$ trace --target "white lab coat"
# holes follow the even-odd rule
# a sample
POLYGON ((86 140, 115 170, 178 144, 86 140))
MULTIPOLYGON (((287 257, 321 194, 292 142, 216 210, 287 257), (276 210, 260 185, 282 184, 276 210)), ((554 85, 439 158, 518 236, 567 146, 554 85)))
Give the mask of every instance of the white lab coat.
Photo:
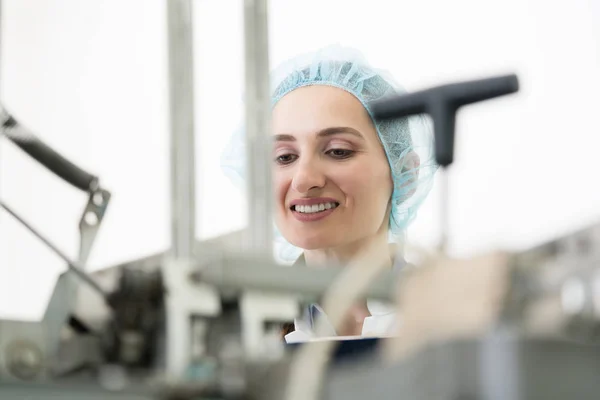
MULTIPOLYGON (((304 313, 301 317, 294 320, 294 331, 284 336, 286 343, 296 343, 307 342, 312 340, 338 336, 333 327, 328 321, 326 315, 319 305, 313 304, 305 309, 304 313), (314 331, 316 320, 324 318, 328 328, 324 336, 317 336, 314 331)), ((397 331, 399 324, 399 319, 393 305, 367 299, 367 306, 370 316, 364 319, 361 336, 364 337, 383 337, 392 335, 397 331)), ((397 271, 403 268, 406 264, 404 260, 397 260, 394 264, 394 270, 397 271)), ((295 263, 293 267, 303 267, 304 263, 304 259, 302 255, 295 263)))
MULTIPOLYGON (((307 342, 316 339, 322 339, 326 337, 338 337, 331 324, 327 320, 327 316, 318 305, 313 304, 306 309, 303 316, 294 320, 295 330, 284 336, 286 343, 298 343, 307 342), (317 336, 314 331, 316 320, 324 317, 328 328, 324 336, 317 336)), ((397 330, 398 324, 397 316, 392 306, 381 302, 367 300, 367 307, 371 316, 364 318, 361 337, 383 337, 392 335, 397 330)))

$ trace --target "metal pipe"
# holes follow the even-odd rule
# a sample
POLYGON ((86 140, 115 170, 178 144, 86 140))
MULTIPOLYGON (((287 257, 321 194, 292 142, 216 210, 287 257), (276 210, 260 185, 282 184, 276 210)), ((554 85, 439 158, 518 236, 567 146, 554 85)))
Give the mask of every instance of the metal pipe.
POLYGON ((170 148, 171 166, 171 250, 173 258, 194 258, 196 212, 195 171, 194 103, 194 84, 193 41, 191 0, 166 0, 168 19, 169 93, 170 97, 170 132, 171 144, 170 148))
MULTIPOLYGON (((194 281, 207 283, 216 286, 225 292, 233 294, 246 290, 253 290, 263 293, 283 293, 288 294, 302 301, 311 302, 319 301, 324 293, 338 277, 344 268, 337 267, 313 269, 301 268, 285 268, 262 256, 235 256, 231 255, 213 263, 198 265, 191 276, 194 281)), ((386 301, 393 301, 396 293, 397 278, 392 271, 386 271, 373 282, 364 297, 386 301)))
POLYGON ((448 242, 450 226, 450 191, 449 174, 448 167, 442 171, 440 179, 440 203, 439 207, 440 217, 440 229, 439 250, 441 254, 447 254, 448 248, 448 242))
POLYGON ((270 98, 269 68, 268 21, 268 0, 245 0, 244 7, 245 72, 246 103, 245 107, 248 179, 248 219, 249 223, 248 236, 246 242, 250 250, 258 252, 271 254, 273 228, 271 215, 273 207, 271 160, 270 147, 271 140, 270 129, 270 115, 271 111, 270 98))
POLYGON ((98 177, 92 175, 70 161, 45 143, 31 131, 13 117, 4 107, 0 105, 0 128, 6 137, 27 154, 62 179, 73 186, 83 191, 92 192, 98 188, 98 177))
MULTIPOLYGON (((171 207, 171 241, 170 256, 167 263, 163 265, 166 283, 172 286, 172 290, 180 290, 174 282, 173 276, 181 273, 182 266, 194 258, 195 236, 195 151, 194 122, 194 79, 192 13, 192 0, 166 0, 169 71, 170 121, 171 207)), ((166 302, 167 317, 166 324, 165 365, 167 374, 174 377, 182 376, 189 362, 190 327, 188 310, 179 303, 175 297, 170 296, 166 302)))

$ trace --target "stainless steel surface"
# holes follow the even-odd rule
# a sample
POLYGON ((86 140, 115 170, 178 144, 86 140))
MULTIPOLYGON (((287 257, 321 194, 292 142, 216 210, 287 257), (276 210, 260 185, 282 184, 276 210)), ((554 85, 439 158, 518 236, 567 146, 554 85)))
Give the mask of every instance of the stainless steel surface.
POLYGON ((271 333, 268 328, 292 321, 301 315, 301 306, 296 295, 292 292, 277 294, 259 290, 246 290, 239 296, 239 304, 241 324, 241 341, 246 359, 255 361, 262 360, 276 359, 283 354, 283 344, 278 329, 271 333))
POLYGON ((81 265, 86 265, 98 232, 111 199, 111 193, 103 189, 99 189, 88 194, 88 200, 79 222, 80 241, 78 257, 78 260, 81 265))
MULTIPOLYGON (((45 328, 45 341, 47 350, 50 355, 56 355, 60 349, 61 336, 66 327, 69 316, 73 313, 75 308, 79 290, 81 290, 76 276, 66 271, 57 278, 54 288, 43 317, 39 324, 43 324, 45 328)), ((94 299, 106 306, 104 299, 99 299, 98 294, 94 291, 86 288, 94 299)))
MULTIPOLYGON (((145 271, 155 271, 161 269, 169 258, 168 252, 161 252, 137 259, 129 260, 118 264, 112 265, 92 273, 93 279, 107 292, 111 292, 116 288, 120 274, 122 269, 129 268, 133 268, 145 271)), ((110 316, 110 311, 103 302, 99 300, 97 296, 84 286, 80 286, 75 312, 80 317, 92 328, 98 328, 104 324, 110 316)), ((242 239, 243 231, 235 231, 230 233, 203 241, 197 241, 195 244, 196 253, 203 256, 199 259, 208 262, 224 252, 237 248, 242 239)))
POLYGON ((221 311, 221 299, 218 289, 205 283, 195 284, 188 278, 191 272, 189 261, 170 259, 163 266, 162 270, 164 282, 167 292, 165 300, 166 326, 166 346, 165 353, 167 374, 174 379, 183 377, 192 359, 191 349, 193 341, 191 333, 192 329, 192 317, 217 317, 221 311))
POLYGON ((517 324, 523 331, 535 334, 547 334, 551 333, 565 335, 578 340, 599 342, 600 338, 600 284, 598 267, 600 262, 600 224, 586 228, 513 255, 513 283, 510 295, 507 299, 507 314, 512 323, 517 324))
POLYGON ((522 397, 521 389, 523 386, 521 379, 525 375, 519 358, 520 354, 517 340, 507 332, 502 329, 498 329, 487 336, 481 343, 475 351, 479 353, 479 357, 475 360, 479 365, 479 376, 481 395, 482 400, 504 400, 509 399, 514 400, 529 399, 522 397))
POLYGON ((96 383, 91 383, 84 384, 80 383, 64 384, 44 384, 37 385, 21 383, 0 384, 0 398, 3 400, 65 400, 158 400, 158 397, 152 392, 148 390, 142 391, 120 390, 116 391, 106 389, 96 383))
POLYGON ((441 171, 439 180, 440 184, 440 201, 439 210, 440 214, 439 218, 440 224, 440 235, 439 250, 442 254, 446 254, 448 246, 450 223, 449 219, 450 211, 450 183, 449 170, 446 168, 441 171))
POLYGON ((245 126, 246 138, 246 151, 248 174, 248 214, 249 228, 246 243, 253 252, 271 255, 273 229, 272 216, 273 206, 271 174, 271 137, 270 114, 271 108, 269 74, 268 11, 268 0, 244 0, 244 24, 245 66, 246 122, 245 126))
MULTIPOLYGON (((69 317, 74 311, 78 297, 77 293, 82 288, 74 274, 64 273, 59 277, 45 313, 43 320, 47 328, 47 342, 49 354, 57 354, 61 334, 69 317)), ((78 263, 84 270, 111 198, 110 191, 98 188, 88 193, 88 200, 80 219, 79 226, 79 244, 78 263)))
POLYGON ((60 343, 59 351, 52 355, 48 366, 50 375, 58 378, 75 372, 83 368, 90 367, 98 367, 103 361, 101 341, 99 337, 92 335, 74 335, 60 343))
POLYGON ((481 400, 539 400, 596 400, 600 391, 600 381, 596 378, 600 367, 600 348, 547 338, 529 339, 515 337, 499 339, 492 337, 478 339, 461 340, 433 345, 400 363, 387 367, 368 361, 358 364, 338 367, 329 373, 325 388, 323 399, 331 400, 368 399, 389 400, 401 398, 420 400, 454 400, 458 399, 481 400), (484 354, 500 354, 507 351, 511 353, 500 358, 495 366, 486 360, 484 354), (484 384, 488 373, 494 373, 495 384, 484 384), (515 373, 519 374, 519 380, 512 379, 515 373))
POLYGON ((12 375, 20 379, 25 380, 35 379, 35 378, 42 370, 44 366, 43 364, 44 360, 42 351, 39 346, 35 342, 24 340, 17 340, 7 346, 5 350, 6 356, 6 364, 9 371, 12 375))
MULTIPOLYGON (((214 285, 225 291, 250 291, 284 293, 299 300, 310 301, 316 301, 330 285, 341 271, 341 268, 332 268, 313 269, 281 266, 265 257, 255 256, 236 256, 232 254, 210 264, 201 264, 194 273, 196 280, 214 285)), ((396 277, 392 272, 385 272, 372 285, 366 296, 373 299, 392 300, 396 277)))
MULTIPOLYGON (((506 336, 502 338, 490 337, 463 340, 434 344, 398 363, 386 366, 369 357, 359 360, 341 362, 330 368, 321 399, 330 400, 376 399, 381 400, 404 398, 419 400, 454 400, 458 399, 481 400, 516 400, 520 399, 567 400, 571 399, 596 400, 600 389, 600 381, 596 378, 600 367, 600 348, 548 338, 530 339, 506 336), (508 363, 489 364, 485 356, 507 352, 508 363), (496 384, 490 385, 483 383, 490 372, 494 373, 496 384), (517 370, 520 380, 513 380, 509 378, 517 370), (493 365, 492 371, 486 369, 493 365)), ((29 398, 41 399, 66 398, 95 399, 159 399, 158 393, 165 393, 158 381, 131 380, 129 385, 118 386, 83 377, 42 385, 24 384, 20 382, 3 382, 0 386, 0 398, 7 400, 29 398)), ((257 398, 264 400, 281 400, 288 371, 288 359, 269 366, 262 364, 251 364, 246 366, 247 386, 257 398)), ((178 399, 219 399, 224 397, 216 395, 209 397, 191 394, 202 393, 206 385, 189 383, 171 385, 170 393, 189 394, 178 399)), ((237 386, 243 382, 230 382, 227 384, 237 386)), ((236 373, 230 376, 242 377, 236 373)))
POLYGON ((46 346, 46 333, 44 325, 38 322, 20 321, 0 320, 0 382, 4 382, 16 380, 35 381, 46 379, 48 375, 47 365, 47 361, 49 357, 46 346))
MULTIPOLYGON (((197 310, 192 305, 189 295, 189 283, 181 277, 186 275, 189 264, 194 257, 196 212, 195 149, 194 114, 194 70, 193 49, 192 0, 167 0, 169 75, 171 157, 171 242, 170 256, 162 265, 164 281, 170 293, 166 300, 166 368, 169 375, 174 377, 182 375, 190 361, 189 346, 191 346, 191 334, 190 313, 197 310)), ((218 308, 215 304, 216 295, 207 288, 203 293, 199 290, 199 308, 206 307, 206 314, 214 314, 218 308)))
POLYGON ((195 147, 194 118, 194 71, 193 48, 192 13, 192 0, 166 0, 168 24, 169 87, 170 103, 171 177, 171 250, 173 257, 191 259, 194 255, 196 212, 195 147))

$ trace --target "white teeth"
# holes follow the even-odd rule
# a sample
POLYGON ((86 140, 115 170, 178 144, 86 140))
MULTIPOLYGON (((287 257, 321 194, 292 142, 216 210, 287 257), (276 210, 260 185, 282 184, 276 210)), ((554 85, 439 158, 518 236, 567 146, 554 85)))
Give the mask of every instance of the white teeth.
POLYGON ((322 204, 308 205, 296 205, 294 208, 295 211, 302 213, 314 213, 323 211, 331 209, 337 207, 337 203, 320 203, 322 204))

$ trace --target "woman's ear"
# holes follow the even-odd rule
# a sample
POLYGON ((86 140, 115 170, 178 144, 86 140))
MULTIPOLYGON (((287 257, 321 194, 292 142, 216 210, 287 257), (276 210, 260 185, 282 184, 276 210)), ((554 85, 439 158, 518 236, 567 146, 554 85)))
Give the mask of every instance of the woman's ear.
POLYGON ((410 171, 410 170, 414 171, 415 176, 415 180, 418 179, 420 163, 420 158, 419 156, 416 152, 412 151, 406 155, 405 169, 410 171))
POLYGON ((399 168, 400 170, 399 175, 396 179, 400 193, 400 195, 397 201, 402 202, 406 201, 408 199, 416 192, 420 166, 420 157, 416 152, 412 151, 404 156, 399 162, 400 164, 399 168))

